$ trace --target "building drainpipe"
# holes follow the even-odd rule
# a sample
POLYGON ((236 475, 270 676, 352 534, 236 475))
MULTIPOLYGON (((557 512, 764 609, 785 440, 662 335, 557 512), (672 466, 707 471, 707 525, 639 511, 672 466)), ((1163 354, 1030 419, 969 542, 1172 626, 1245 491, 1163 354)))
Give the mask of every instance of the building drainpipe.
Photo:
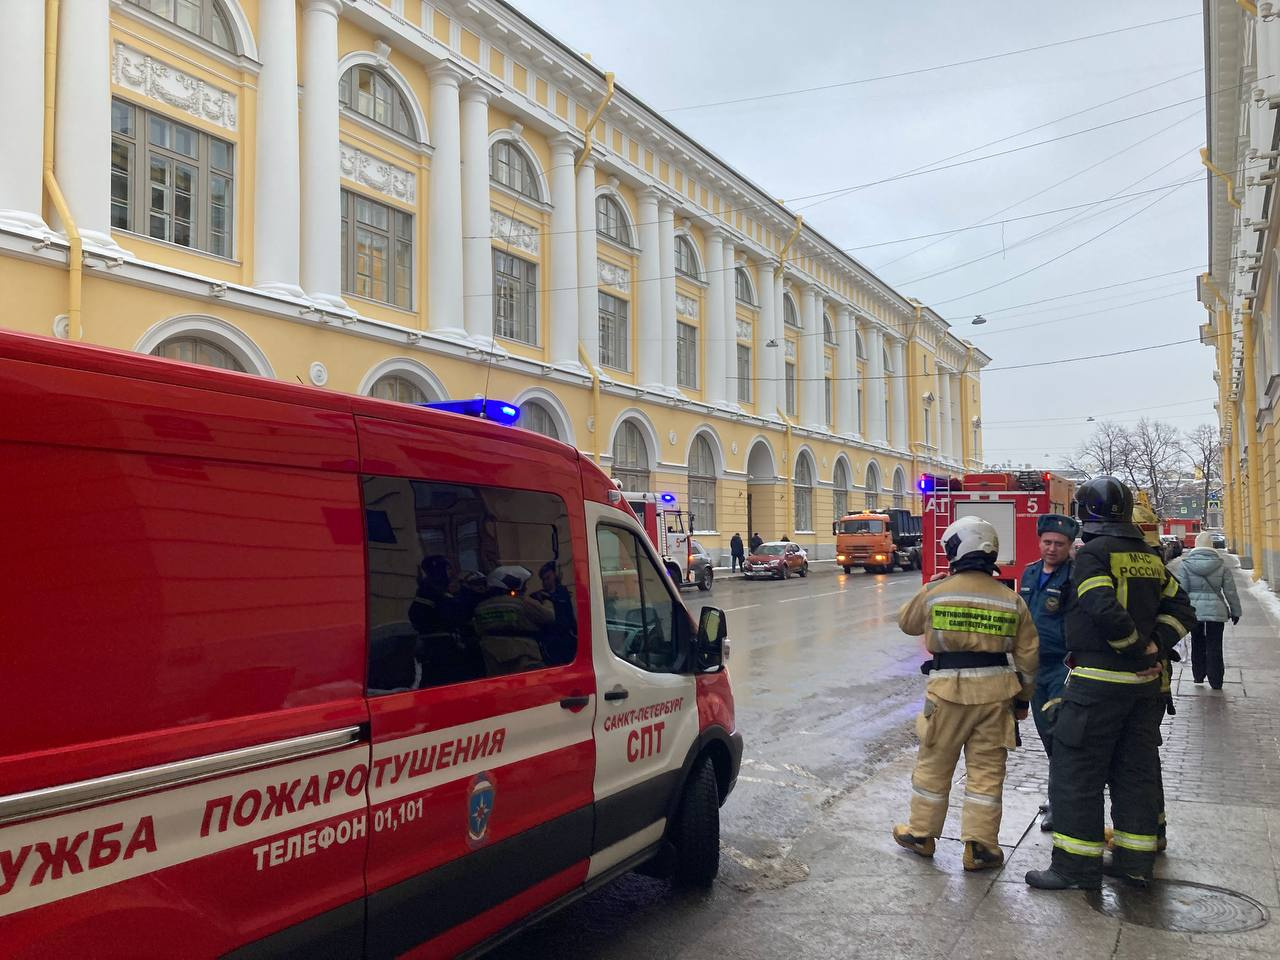
POLYGON ((1256 428, 1256 415, 1258 408, 1254 367, 1254 320, 1251 303, 1242 311, 1243 353, 1243 391, 1242 405, 1244 413, 1241 419, 1247 421, 1248 436, 1248 454, 1249 458, 1248 491, 1252 569, 1252 577, 1254 581, 1260 580, 1262 573, 1263 531, 1260 498, 1262 452, 1256 428))
POLYGON ((68 300, 68 339, 75 341, 83 339, 82 312, 83 256, 83 243, 69 207, 57 181, 54 170, 55 125, 59 0, 46 0, 45 25, 44 125, 43 132, 43 183, 52 204, 62 222, 69 241, 68 258, 69 281, 68 300))
POLYGON ((611 72, 604 72, 606 88, 604 97, 588 121, 584 134, 584 146, 574 168, 576 174, 581 168, 593 147, 593 130, 614 95, 615 89, 615 75, 611 72))
POLYGON ((591 419, 594 427, 592 431, 595 438, 592 444, 593 449, 592 458, 598 465, 600 461, 599 436, 600 419, 599 419, 601 392, 601 384, 599 372, 589 356, 584 346, 579 342, 579 358, 590 374, 592 383, 591 392, 591 419))

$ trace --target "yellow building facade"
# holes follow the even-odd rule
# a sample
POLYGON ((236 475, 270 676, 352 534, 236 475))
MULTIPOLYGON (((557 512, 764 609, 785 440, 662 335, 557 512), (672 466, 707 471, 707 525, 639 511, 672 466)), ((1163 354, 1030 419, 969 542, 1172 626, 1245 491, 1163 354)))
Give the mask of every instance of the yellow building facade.
POLYGON ((7 327, 407 402, 492 396, 521 403, 522 425, 573 443, 614 473, 627 489, 677 492, 707 547, 723 553, 733 532, 787 535, 830 557, 832 517, 866 506, 918 506, 914 479, 922 472, 956 472, 981 464, 980 373, 990 358, 953 334, 937 313, 897 292, 757 187, 505 3, 402 0, 33 0, 8 7, 0 54, 8 95, 0 108, 8 140, 0 160, 0 280, 7 327))
POLYGON ((1280 428, 1276 427, 1280 396, 1280 216, 1274 197, 1280 165, 1280 24, 1272 12, 1252 3, 1209 0, 1205 3, 1207 148, 1201 153, 1207 170, 1209 225, 1209 270, 1199 278, 1198 295, 1209 314, 1200 339, 1214 350, 1223 451, 1223 508, 1229 546, 1276 590, 1280 590, 1280 428))

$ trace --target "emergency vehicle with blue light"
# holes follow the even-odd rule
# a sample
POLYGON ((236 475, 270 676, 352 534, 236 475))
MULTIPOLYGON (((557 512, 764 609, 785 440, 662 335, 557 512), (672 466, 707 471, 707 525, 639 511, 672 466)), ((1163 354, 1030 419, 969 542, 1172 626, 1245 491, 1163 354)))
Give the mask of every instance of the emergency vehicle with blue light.
POLYGON ((735 785, 742 749, 728 674, 725 615, 707 606, 696 624, 620 492, 597 466, 570 446, 518 428, 519 408, 497 400, 463 401, 453 412, 348 395, 140 355, 13 333, 0 336, 0 499, 9 504, 0 581, 6 716, 0 752, 0 957, 14 958, 329 957, 443 957, 486 950, 556 908, 636 867, 708 885, 718 870, 719 808, 735 785))

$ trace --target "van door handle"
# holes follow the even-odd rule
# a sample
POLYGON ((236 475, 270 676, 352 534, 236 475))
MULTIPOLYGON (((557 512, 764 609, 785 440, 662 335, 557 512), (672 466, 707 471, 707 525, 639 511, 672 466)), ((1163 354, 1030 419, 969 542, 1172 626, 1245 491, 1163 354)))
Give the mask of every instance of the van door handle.
POLYGON ((572 710, 579 710, 588 706, 590 699, 590 695, 576 695, 560 699, 560 706, 565 709, 572 710))
POLYGON ((619 701, 627 699, 629 695, 629 690, 618 686, 604 694, 605 701, 619 701))

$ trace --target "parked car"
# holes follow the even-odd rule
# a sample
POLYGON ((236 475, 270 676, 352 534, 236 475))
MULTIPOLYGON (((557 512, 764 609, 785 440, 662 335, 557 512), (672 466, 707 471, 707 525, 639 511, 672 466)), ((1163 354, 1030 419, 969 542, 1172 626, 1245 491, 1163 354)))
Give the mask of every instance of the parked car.
POLYGON ((1212 540, 1212 544, 1215 549, 1226 549, 1227 545, 1225 535, 1219 531, 1211 531, 1212 540))
POLYGON ((690 541, 689 564, 688 578, 684 584, 696 584, 699 590, 704 592, 711 589, 714 577, 713 570, 714 563, 712 557, 699 541, 695 539, 690 541))
POLYGON ((744 577, 749 578, 762 577, 784 579, 796 574, 802 577, 807 576, 808 570, 807 554, 799 544, 785 541, 763 543, 747 557, 744 563, 744 577))
POLYGON ((1184 551, 1182 540, 1177 535, 1161 535, 1160 539, 1161 543, 1161 551, 1163 558, 1166 562, 1181 556, 1184 551))

